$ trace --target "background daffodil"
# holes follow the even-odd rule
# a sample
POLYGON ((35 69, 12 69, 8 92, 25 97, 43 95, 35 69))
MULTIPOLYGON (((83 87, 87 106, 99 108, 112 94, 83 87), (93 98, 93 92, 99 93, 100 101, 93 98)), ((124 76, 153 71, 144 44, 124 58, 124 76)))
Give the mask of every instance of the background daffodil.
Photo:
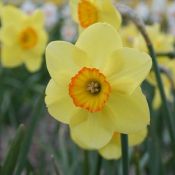
POLYGON ((135 38, 138 38, 136 37, 140 34, 139 33, 137 29, 135 25, 134 27, 134 24, 130 23, 129 24, 120 28, 119 33, 121 34, 122 42, 123 40, 123 45, 126 47, 134 47, 135 38))
POLYGON ((44 51, 47 40, 47 35, 43 27, 44 25, 44 17, 41 11, 36 11, 30 16, 28 16, 21 11, 15 7, 11 6, 7 6, 2 9, 1 17, 2 21, 2 27, 0 31, 0 38, 2 42, 2 49, 1 62, 4 67, 15 67, 20 65, 24 63, 28 70, 32 72, 36 71, 40 68, 42 61, 42 55, 44 51))
POLYGON ((79 24, 80 29, 84 29, 93 24, 97 22, 104 22, 108 23, 112 25, 116 28, 118 29, 121 23, 121 17, 119 13, 115 8, 112 3, 111 0, 71 0, 70 3, 70 5, 72 12, 73 19, 79 24))
POLYGON ((86 29, 80 36, 75 45, 62 41, 55 41, 50 43, 46 50, 46 62, 51 78, 46 90, 46 96, 45 100, 49 113, 56 119, 69 125, 71 129, 71 134, 84 145, 90 148, 95 149, 100 148, 110 141, 114 132, 125 133, 131 133, 136 132, 146 127, 149 123, 149 111, 146 99, 141 90, 140 85, 150 71, 151 65, 151 58, 145 53, 143 53, 135 49, 122 47, 121 39, 115 28, 108 24, 102 23, 97 23, 86 29))
MULTIPOLYGON (((159 24, 155 24, 153 25, 147 26, 146 29, 151 40, 153 44, 154 48, 156 52, 166 52, 173 51, 174 47, 173 46, 174 39, 173 35, 169 34, 167 34, 163 33, 160 29, 160 25, 159 24)), ((138 35, 135 39, 134 43, 134 47, 147 52, 147 48, 143 38, 141 35, 138 35)))
MULTIPOLYGON (((163 53, 170 52, 174 50, 173 43, 174 43, 174 39, 173 35, 169 34, 164 34, 166 33, 161 32, 160 27, 158 24, 155 24, 151 26, 147 26, 147 28, 148 34, 152 42, 156 52, 159 53, 163 53)), ((175 70, 174 72, 175 65, 175 61, 168 58, 168 56, 160 56, 162 57, 157 57, 159 65, 167 69, 172 77, 172 78, 175 83, 175 70)), ((155 93, 153 101, 153 106, 155 109, 159 108, 161 104, 161 100, 156 81, 156 79, 153 72, 151 71, 147 78, 148 82, 155 87, 155 93)), ((173 99, 171 83, 167 76, 163 73, 161 73, 162 81, 163 79, 163 84, 165 89, 165 93, 167 97, 167 98, 171 103, 173 100, 173 99)), ((135 40, 134 44, 134 48, 135 47, 143 51, 147 51, 146 45, 142 36, 140 35, 138 35, 135 40)))

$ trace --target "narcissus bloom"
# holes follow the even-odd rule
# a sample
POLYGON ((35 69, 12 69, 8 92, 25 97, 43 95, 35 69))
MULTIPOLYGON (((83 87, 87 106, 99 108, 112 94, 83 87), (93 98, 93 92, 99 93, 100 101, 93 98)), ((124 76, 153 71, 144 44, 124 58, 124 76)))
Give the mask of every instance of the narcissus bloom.
POLYGON ((24 63, 28 70, 32 72, 37 70, 40 68, 42 61, 42 56, 47 40, 47 35, 43 27, 44 23, 44 18, 42 12, 38 11, 36 11, 30 16, 28 16, 18 9, 12 6, 7 6, 3 8, 1 16, 2 16, 2 27, 0 33, 0 38, 2 42, 2 49, 1 62, 4 67, 15 67, 20 65, 24 63))
MULTIPOLYGON (((112 138, 109 143, 108 143, 103 147, 99 150, 99 152, 103 158, 104 157, 106 159, 117 159, 121 157, 121 142, 120 133, 115 132, 112 137, 112 138)), ((142 143, 140 142, 143 142, 147 134, 147 129, 142 129, 142 130, 135 133, 129 134, 128 136, 129 146, 134 146, 140 144, 142 143)))
POLYGON ((62 122, 69 124, 72 136, 79 142, 89 148, 95 149, 100 148, 110 141, 114 132, 127 133, 131 133, 136 132, 146 127, 149 123, 149 111, 146 99, 141 90, 140 85, 150 71, 151 65, 151 58, 145 53, 143 53, 135 49, 122 47, 121 39, 115 28, 108 24, 98 23, 89 27, 83 31, 75 45, 62 41, 55 41, 50 43, 46 50, 46 62, 48 70, 51 76, 51 79, 47 87, 45 100, 49 113, 56 119, 62 122))
POLYGON ((97 22, 104 22, 108 23, 112 25, 116 28, 120 28, 119 27, 121 23, 121 17, 119 13, 115 8, 112 3, 111 0, 71 0, 70 2, 70 6, 72 11, 72 15, 75 21, 79 24, 80 28, 80 29, 84 29, 93 24, 97 22))

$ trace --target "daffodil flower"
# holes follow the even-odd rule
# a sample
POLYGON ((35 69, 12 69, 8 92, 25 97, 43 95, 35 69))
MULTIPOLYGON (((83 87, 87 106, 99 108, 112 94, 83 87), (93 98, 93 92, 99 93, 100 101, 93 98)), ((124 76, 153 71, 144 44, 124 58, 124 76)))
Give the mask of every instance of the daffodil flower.
POLYGON ((119 13, 115 8, 112 3, 111 0, 71 0, 70 3, 70 5, 72 12, 73 19, 79 24, 80 28, 80 29, 84 29, 93 24, 97 22, 104 22, 108 23, 112 25, 116 28, 118 29, 121 23, 121 17, 119 13))
POLYGON ((98 23, 89 27, 81 33, 75 45, 62 41, 56 41, 52 42, 47 46, 46 53, 46 64, 51 77, 51 79, 46 89, 46 96, 45 100, 49 113, 56 119, 69 125, 71 130, 71 135, 82 144, 89 148, 96 149, 100 148, 110 141, 114 132, 125 133, 132 133, 140 130, 146 127, 149 123, 149 111, 146 99, 141 90, 140 85, 150 71, 151 65, 151 59, 148 54, 139 51, 135 49, 122 47, 121 39, 116 29, 108 24, 102 23, 98 23))
POLYGON ((28 16, 18 9, 12 6, 7 6, 2 9, 1 20, 2 18, 2 27, 0 31, 0 38, 2 42, 1 58, 1 62, 4 67, 8 67, 10 68, 18 66, 24 63, 28 70, 32 72, 33 72, 39 69, 41 65, 42 61, 42 55, 44 51, 47 40, 47 35, 43 27, 44 25, 44 19, 43 15, 41 11, 35 11, 32 15, 28 16))

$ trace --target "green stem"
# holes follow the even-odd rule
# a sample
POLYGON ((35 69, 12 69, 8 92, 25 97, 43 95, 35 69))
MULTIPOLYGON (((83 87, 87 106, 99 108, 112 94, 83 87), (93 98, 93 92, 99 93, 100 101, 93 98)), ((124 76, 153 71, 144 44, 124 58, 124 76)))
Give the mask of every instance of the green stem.
POLYGON ((161 53, 157 53, 155 54, 159 57, 169 57, 170 59, 174 59, 175 57, 175 52, 159 52, 161 53))
POLYGON ((135 171, 136 175, 141 175, 140 164, 140 160, 139 162, 140 157, 140 153, 138 148, 137 145, 134 149, 135 154, 134 155, 135 171))
POLYGON ((122 153, 122 163, 123 175, 128 175, 129 173, 129 169, 128 165, 129 167, 128 154, 128 135, 126 134, 121 134, 121 139, 122 153))
POLYGON ((97 163, 96 165, 95 174, 93 175, 100 175, 102 162, 102 158, 98 153, 97 157, 98 155, 97 159, 97 163))
POLYGON ((61 174, 55 160, 54 156, 52 155, 51 157, 52 163, 54 167, 55 173, 56 175, 60 175, 61 174))
POLYGON ((88 155, 88 151, 85 150, 84 153, 84 175, 89 175, 89 162, 88 155))

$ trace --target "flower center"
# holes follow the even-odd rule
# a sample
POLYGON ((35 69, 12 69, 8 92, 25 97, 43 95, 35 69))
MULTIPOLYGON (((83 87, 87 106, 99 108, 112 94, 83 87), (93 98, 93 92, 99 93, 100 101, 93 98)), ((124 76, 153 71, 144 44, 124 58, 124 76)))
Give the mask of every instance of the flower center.
POLYGON ((87 86, 87 91, 90 93, 95 95, 100 93, 101 88, 101 84, 97 81, 90 81, 87 86))
POLYGON ((93 24, 94 23, 96 23, 98 19, 97 9, 92 3, 87 0, 81 0, 81 2, 79 2, 78 7, 78 16, 81 27, 85 28, 93 24))
POLYGON ((27 27, 29 28, 25 28, 20 34, 19 37, 19 41, 21 48, 25 49, 29 49, 34 47, 36 45, 38 38, 36 31, 32 28, 31 27, 27 27))
POLYGON ((73 76, 69 85, 69 94, 71 98, 72 98, 75 105, 75 106, 80 107, 87 110, 91 112, 94 112, 101 111, 103 108, 108 99, 111 89, 110 85, 107 81, 105 76, 97 69, 95 68, 90 68, 84 67, 74 76, 73 76))

